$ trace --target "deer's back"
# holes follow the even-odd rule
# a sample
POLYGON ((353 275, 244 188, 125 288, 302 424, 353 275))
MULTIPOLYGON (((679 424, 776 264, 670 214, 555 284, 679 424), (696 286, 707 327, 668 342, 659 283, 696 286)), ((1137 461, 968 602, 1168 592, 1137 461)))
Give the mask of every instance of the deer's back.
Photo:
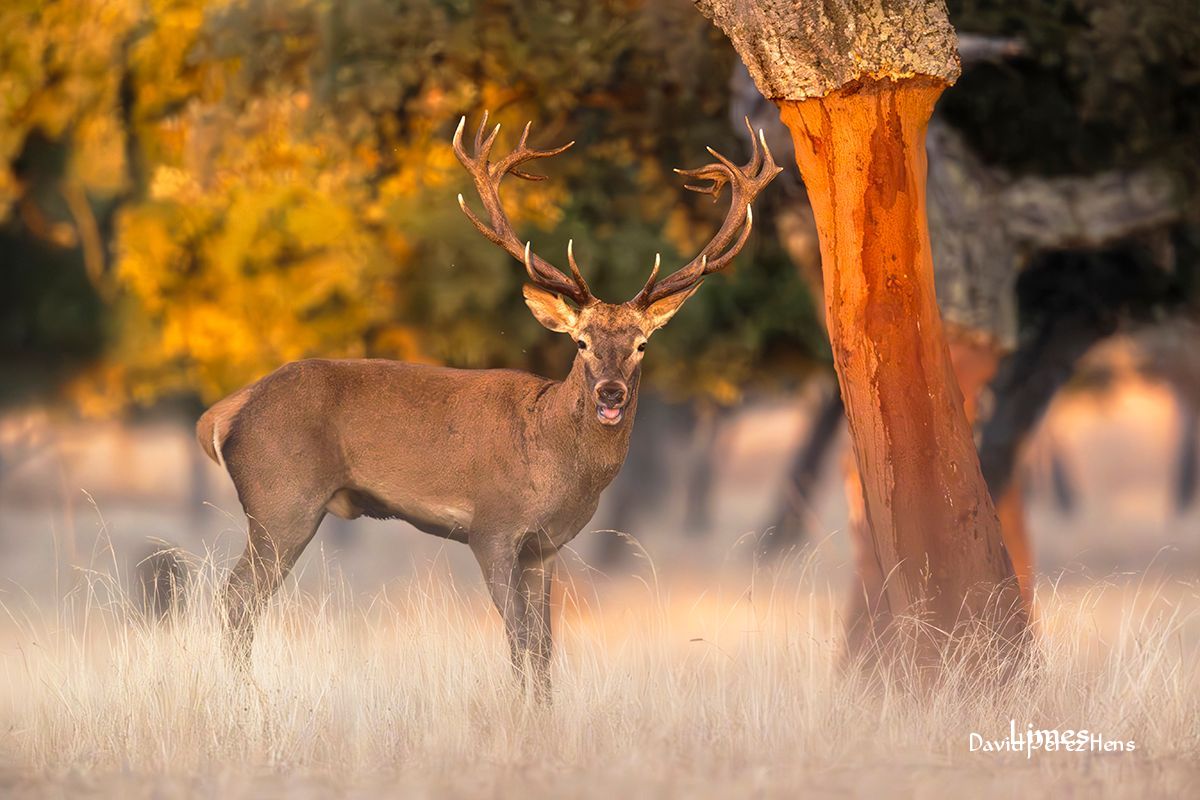
MULTIPOLYGON (((537 494, 555 468, 531 423, 535 407, 552 382, 528 373, 506 370, 462 370, 381 360, 310 360, 288 364, 235 395, 240 406, 217 435, 219 451, 245 505, 254 505, 256 495, 292 495, 317 496, 338 514, 404 518, 431 532, 442 533, 446 527, 467 528, 483 514, 499 525, 519 522, 498 519, 507 509, 530 506, 524 499, 537 494)), ((536 516, 548 509, 533 509, 536 516)))

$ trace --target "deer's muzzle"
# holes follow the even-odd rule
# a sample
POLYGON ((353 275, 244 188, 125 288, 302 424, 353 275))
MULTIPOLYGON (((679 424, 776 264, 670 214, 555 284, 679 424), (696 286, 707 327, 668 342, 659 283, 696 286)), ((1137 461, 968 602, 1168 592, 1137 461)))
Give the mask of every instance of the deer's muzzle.
POLYGON ((624 408, 628 399, 628 392, 627 387, 623 382, 608 380, 596 384, 595 393, 597 404, 597 417, 602 424, 615 425, 622 421, 624 408))

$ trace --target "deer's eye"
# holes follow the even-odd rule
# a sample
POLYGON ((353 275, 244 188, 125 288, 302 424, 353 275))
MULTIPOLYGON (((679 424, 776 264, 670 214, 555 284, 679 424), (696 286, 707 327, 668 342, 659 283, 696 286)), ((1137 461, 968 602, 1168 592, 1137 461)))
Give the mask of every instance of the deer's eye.
POLYGON ((578 349, 582 351, 587 349, 587 343, 581 339, 577 341, 578 349))
POLYGON ((637 347, 637 351, 640 352, 644 352, 646 349, 647 343, 645 342, 641 342, 637 347))

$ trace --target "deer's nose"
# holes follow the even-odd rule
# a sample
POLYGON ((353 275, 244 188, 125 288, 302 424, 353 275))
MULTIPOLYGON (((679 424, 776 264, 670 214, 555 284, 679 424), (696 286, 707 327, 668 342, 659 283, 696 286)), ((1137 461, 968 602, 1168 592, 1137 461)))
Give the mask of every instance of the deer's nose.
POLYGON ((623 382, 609 380, 602 382, 596 385, 596 395, 599 401, 603 404, 612 407, 619 407, 625 402, 627 394, 627 387, 623 382))

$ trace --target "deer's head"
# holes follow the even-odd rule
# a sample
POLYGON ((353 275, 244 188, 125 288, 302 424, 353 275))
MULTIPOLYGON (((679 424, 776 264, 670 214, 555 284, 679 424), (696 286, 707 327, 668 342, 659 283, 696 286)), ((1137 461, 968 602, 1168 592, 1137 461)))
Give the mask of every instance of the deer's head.
POLYGON ((573 143, 542 152, 526 146, 531 124, 527 124, 516 149, 495 163, 488 160, 500 128, 499 124, 485 138, 487 113, 475 137, 474 155, 467 154, 462 141, 465 117, 460 122, 453 139, 454 152, 472 177, 491 223, 484 223, 458 198, 461 209, 484 236, 523 262, 529 279, 523 295, 535 318, 549 330, 570 335, 578 348, 577 355, 601 425, 618 426, 637 388, 642 358, 650 335, 666 324, 709 274, 724 268, 747 242, 752 226, 751 200, 780 172, 760 132, 757 138, 747 120, 754 152, 746 166, 737 166, 709 147, 717 162, 695 170, 675 170, 689 178, 710 183, 685 185, 688 189, 712 195, 715 202, 727 182, 731 187, 732 201, 727 217, 715 236, 689 264, 659 281, 660 260, 657 256, 647 283, 633 299, 621 304, 604 303, 593 296, 576 263, 571 243, 567 249, 570 277, 532 252, 530 242, 521 243, 503 210, 498 193, 501 180, 508 174, 533 182, 546 179, 519 168, 528 161, 552 156, 567 150, 573 143))

